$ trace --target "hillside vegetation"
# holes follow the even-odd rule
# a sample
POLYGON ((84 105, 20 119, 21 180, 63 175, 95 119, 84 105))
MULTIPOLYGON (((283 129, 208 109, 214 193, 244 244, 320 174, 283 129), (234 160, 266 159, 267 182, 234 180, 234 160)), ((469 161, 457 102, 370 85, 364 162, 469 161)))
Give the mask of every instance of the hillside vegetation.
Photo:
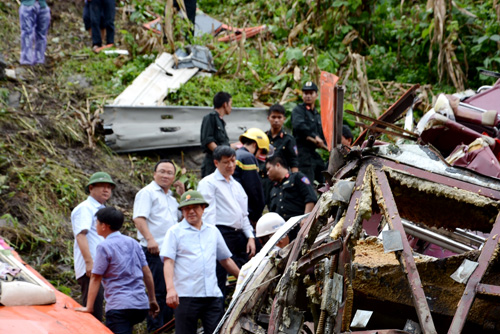
MULTIPOLYGON (((116 19, 118 47, 129 49, 130 56, 108 56, 91 53, 88 33, 84 31, 81 16, 83 0, 49 1, 52 11, 52 24, 49 34, 47 67, 19 68, 19 39, 18 4, 14 1, 0 2, 0 52, 11 69, 17 68, 20 79, 0 82, 0 235, 20 251, 24 258, 63 291, 75 297, 72 258, 73 240, 69 216, 72 209, 85 198, 83 188, 89 176, 97 170, 108 170, 118 185, 110 203, 128 213, 127 232, 134 234, 130 217, 134 194, 151 179, 151 165, 162 152, 145 154, 115 155, 104 145, 98 117, 104 105, 118 95, 161 51, 172 52, 183 45, 188 23, 176 15, 164 25, 171 37, 164 39, 141 28, 142 23, 152 20, 156 15, 165 16, 165 1, 147 0, 117 1, 118 10, 116 19)), ((167 99, 166 104, 210 106, 214 92, 225 89, 233 95, 233 105, 239 107, 270 105, 281 101, 289 111, 299 100, 301 83, 307 80, 317 81, 321 69, 337 74, 347 90, 345 107, 372 115, 383 111, 413 84, 420 83, 423 103, 416 113, 420 114, 428 108, 435 92, 450 92, 494 83, 493 79, 479 76, 479 68, 500 72, 500 6, 497 1, 398 1, 318 0, 273 1, 199 0, 198 7, 208 14, 232 26, 247 27, 267 24, 267 31, 255 37, 232 43, 220 43, 210 35, 194 39, 194 43, 206 45, 211 49, 218 72, 213 77, 195 77, 167 99)))

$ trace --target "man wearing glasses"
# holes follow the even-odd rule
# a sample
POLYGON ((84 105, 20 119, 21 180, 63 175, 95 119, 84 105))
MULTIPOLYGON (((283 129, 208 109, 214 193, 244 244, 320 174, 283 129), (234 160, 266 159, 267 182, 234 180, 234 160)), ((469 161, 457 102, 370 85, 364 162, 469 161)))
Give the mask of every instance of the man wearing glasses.
POLYGON ((163 264, 160 258, 159 253, 167 230, 178 222, 181 217, 178 208, 178 203, 170 189, 173 184, 176 191, 181 196, 185 190, 184 185, 180 181, 175 182, 176 168, 172 161, 165 159, 159 161, 154 167, 153 181, 138 192, 135 198, 133 213, 133 220, 138 230, 138 238, 145 254, 148 265, 152 273, 154 281, 156 298, 160 307, 160 314, 155 318, 148 316, 147 321, 147 328, 149 333, 161 327, 173 317, 173 311, 166 304, 166 289, 163 271, 163 264))

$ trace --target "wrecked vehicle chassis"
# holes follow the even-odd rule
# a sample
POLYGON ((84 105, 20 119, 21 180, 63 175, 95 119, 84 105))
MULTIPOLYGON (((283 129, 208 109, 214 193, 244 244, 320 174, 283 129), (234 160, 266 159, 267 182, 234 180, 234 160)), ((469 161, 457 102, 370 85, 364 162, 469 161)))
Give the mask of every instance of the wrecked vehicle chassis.
POLYGON ((358 151, 335 175, 336 182, 330 190, 324 193, 311 214, 305 218, 297 239, 248 276, 241 292, 235 297, 215 333, 471 333, 500 332, 500 280, 498 260, 500 180, 451 167, 426 147, 414 144, 402 149, 392 145, 358 151), (477 266, 460 283, 450 277, 463 268, 466 259, 477 266), (443 256, 433 257, 417 253, 430 245, 440 245, 443 256), (401 246, 390 250, 390 240, 401 246), (383 242, 376 236, 380 234, 384 235, 383 242))

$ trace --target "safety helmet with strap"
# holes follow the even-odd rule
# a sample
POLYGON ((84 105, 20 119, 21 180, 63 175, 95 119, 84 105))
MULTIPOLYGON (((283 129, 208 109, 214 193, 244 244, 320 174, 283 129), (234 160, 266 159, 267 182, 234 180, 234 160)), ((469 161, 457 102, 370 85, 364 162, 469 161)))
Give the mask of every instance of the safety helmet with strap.
POLYGON ((251 128, 247 130, 239 137, 239 141, 243 142, 242 138, 247 138, 252 140, 256 142, 258 148, 267 151, 265 152, 269 152, 269 139, 267 135, 261 130, 257 128, 251 128))

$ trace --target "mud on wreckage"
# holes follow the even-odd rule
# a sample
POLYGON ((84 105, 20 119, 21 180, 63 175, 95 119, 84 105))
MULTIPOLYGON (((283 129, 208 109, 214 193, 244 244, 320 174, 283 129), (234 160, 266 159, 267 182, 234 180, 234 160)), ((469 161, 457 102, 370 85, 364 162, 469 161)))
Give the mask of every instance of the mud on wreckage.
MULTIPOLYGON (((331 176, 330 189, 324 193, 312 213, 302 219, 302 227, 296 240, 261 264, 247 279, 241 292, 235 297, 215 333, 498 333, 500 329, 500 269, 498 257, 498 244, 500 237, 500 217, 499 212, 500 188, 497 140, 484 134, 481 127, 493 134, 498 133, 499 109, 489 124, 481 124, 480 107, 468 108, 467 98, 462 100, 474 127, 462 119, 464 112, 454 112, 460 105, 452 102, 447 114, 435 107, 421 126, 422 132, 416 133, 398 128, 402 136, 415 136, 419 143, 395 146, 375 141, 377 133, 397 130, 393 123, 415 103, 415 86, 377 120, 366 126, 371 139, 349 150, 340 146, 338 121, 334 121, 331 157, 329 171, 331 176)), ((341 87, 335 87, 335 95, 332 120, 342 120, 341 87)), ((270 241, 276 241, 292 227, 289 221, 270 241)), ((500 82, 479 94, 499 92, 500 82)), ((477 93, 470 102, 480 100, 477 93)))

